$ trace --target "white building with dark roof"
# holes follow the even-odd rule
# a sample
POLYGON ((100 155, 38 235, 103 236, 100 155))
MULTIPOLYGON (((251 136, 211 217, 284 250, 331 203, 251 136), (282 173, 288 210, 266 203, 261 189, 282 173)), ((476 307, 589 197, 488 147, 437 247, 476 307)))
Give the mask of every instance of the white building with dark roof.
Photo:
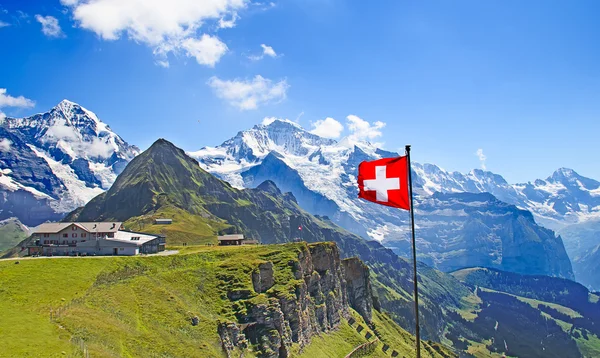
POLYGON ((66 223, 45 223, 40 225, 33 230, 33 238, 36 244, 28 247, 30 255, 36 254, 56 256, 69 255, 73 256, 82 255, 132 255, 156 253, 165 249, 165 237, 144 233, 140 233, 123 230, 122 222, 68 222, 66 223))

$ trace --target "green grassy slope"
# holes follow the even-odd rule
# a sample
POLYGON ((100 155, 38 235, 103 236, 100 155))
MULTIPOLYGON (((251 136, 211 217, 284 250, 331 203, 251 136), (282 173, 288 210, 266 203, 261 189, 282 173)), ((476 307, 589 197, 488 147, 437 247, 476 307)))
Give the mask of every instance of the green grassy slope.
POLYGON ((29 234, 27 228, 20 223, 18 219, 14 218, 4 220, 0 221, 0 254, 4 251, 12 248, 27 237, 29 234))
POLYGON ((84 340, 91 356, 164 356, 215 357, 222 356, 217 330, 217 320, 234 320, 234 310, 224 290, 236 287, 251 287, 250 273, 264 256, 275 262, 284 262, 275 273, 278 283, 273 289, 286 290, 293 276, 287 262, 297 257, 301 244, 291 244, 286 246, 270 246, 235 248, 214 247, 199 249, 194 254, 158 257, 24 259, 17 265, 13 260, 0 262, 0 302, 9 302, 0 306, 0 346, 15 356, 48 356, 78 351, 70 341, 84 340), (194 328, 190 321, 193 316, 200 317, 200 324, 194 328), (236 279, 233 283, 222 281, 233 273, 236 279), (54 311, 54 318, 50 319, 50 313, 54 311))
MULTIPOLYGON (((293 196, 281 193, 273 183, 265 182, 255 189, 238 190, 201 169, 196 161, 189 157, 180 149, 165 140, 159 140, 129 164, 109 191, 95 198, 83 208, 70 214, 67 220, 122 220, 129 229, 167 234, 167 244, 197 244, 214 243, 217 235, 223 233, 241 233, 267 244, 289 242, 301 237, 298 227, 302 226, 302 239, 309 242, 331 241, 337 244, 344 257, 357 256, 370 267, 373 286, 378 304, 398 324, 410 331, 414 326, 411 264, 377 242, 369 242, 338 227, 326 218, 310 215, 299 207, 293 196), (159 217, 173 218, 173 225, 153 226, 153 219, 159 217)), ((470 349, 456 337, 469 336, 472 342, 479 345, 478 354, 483 354, 487 348, 498 351, 499 347, 490 345, 489 319, 479 319, 472 309, 480 303, 481 297, 477 296, 471 284, 463 284, 454 276, 440 272, 425 265, 419 265, 421 329, 424 338, 455 345, 458 349, 470 349)), ((534 346, 527 335, 520 335, 515 341, 528 347, 526 352, 540 353, 544 347, 534 346)), ((495 300, 493 309, 510 307, 516 303, 501 297, 487 297, 495 300)), ((533 319, 528 321, 536 332, 545 330, 545 320, 533 319)), ((517 321, 523 317, 506 310, 505 319, 517 321)), ((497 312, 493 310, 487 313, 493 316, 497 312)))
MULTIPOLYGON (((217 333, 217 321, 235 321, 235 313, 244 306, 233 303, 226 297, 230 289, 251 289, 251 271, 261 262, 267 259, 275 264, 276 285, 267 292, 294 292, 295 282, 289 261, 297 260, 299 251, 306 250, 306 243, 281 245, 266 245, 250 247, 213 247, 199 246, 182 248, 182 254, 170 256, 28 259, 0 261, 0 357, 80 357, 85 349, 93 357, 217 357, 224 356, 217 333), (191 318, 196 316, 200 319, 197 326, 191 325, 191 318)), ((352 312, 358 322, 351 326, 344 321, 339 330, 318 337, 300 353, 299 347, 294 347, 294 356, 310 357, 343 356, 360 344, 367 342, 364 330, 361 335, 354 329, 359 324, 366 325, 360 316, 352 312), (325 356, 318 352, 329 352, 325 356)), ((402 355, 410 355, 412 336, 388 319, 376 313, 374 323, 383 338, 402 355)), ((439 357, 434 346, 427 345, 428 357, 439 357)), ((248 300, 264 300, 265 294, 253 294, 248 300)), ((380 349, 371 357, 388 357, 380 349)))
POLYGON ((217 233, 232 227, 222 220, 206 218, 198 215, 194 215, 175 207, 169 206, 165 206, 151 213, 129 219, 123 225, 129 230, 166 235, 167 239, 167 245, 194 245, 217 244, 217 233), (155 225, 153 220, 157 218, 169 218, 173 219, 173 223, 169 225, 155 225))
MULTIPOLYGON (((497 330, 493 331, 478 328, 471 326, 473 333, 483 336, 506 339, 512 351, 527 352, 540 352, 540 348, 545 348, 545 356, 600 357, 600 329, 597 324, 600 318, 600 306, 597 296, 578 283, 563 279, 540 276, 527 276, 484 268, 471 268, 454 272, 453 275, 472 287, 476 288, 480 302, 473 306, 469 314, 461 316, 470 316, 470 321, 474 322, 487 320, 492 325, 496 322, 497 326, 510 327, 508 331, 497 330), (531 340, 527 346, 522 342, 515 343, 513 338, 521 335, 539 336, 537 340, 531 340), (506 320, 506 311, 508 311, 519 320, 506 320), (536 322, 540 322, 534 334, 531 328, 536 322), (544 343, 536 347, 535 341, 540 341, 544 343), (554 349, 549 348, 554 344, 554 349)), ((468 350, 473 350, 478 344, 471 344, 468 350)), ((494 347, 490 341, 487 348, 494 347)), ((452 338, 456 340, 458 335, 454 334, 452 338)), ((460 322, 461 318, 456 318, 456 322, 460 322)), ((469 322, 463 324, 469 327, 469 322)))
MULTIPOLYGON (((307 242, 332 241, 337 243, 344 257, 357 256, 367 263, 371 269, 378 277, 378 282, 390 289, 391 295, 381 295, 381 304, 404 328, 414 327, 413 308, 409 298, 412 294, 412 284, 410 276, 411 265, 378 243, 369 242, 338 227, 329 220, 311 215, 300 208, 292 195, 281 193, 273 183, 265 182, 256 189, 238 190, 201 169, 197 161, 189 157, 180 149, 165 140, 158 140, 146 151, 131 161, 109 191, 93 199, 85 207, 70 214, 65 220, 122 220, 131 230, 167 233, 167 245, 186 242, 190 244, 214 242, 218 233, 243 233, 248 237, 268 244, 290 242, 300 237, 307 242), (173 219, 173 224, 161 226, 152 225, 152 218, 168 217, 173 219), (301 234, 298 229, 299 225, 303 228, 301 234)), ((424 267, 421 277, 425 283, 422 290, 423 314, 422 334, 426 337, 440 341, 444 328, 444 307, 454 307, 461 304, 463 297, 470 295, 470 291, 461 285, 454 277, 424 267)))

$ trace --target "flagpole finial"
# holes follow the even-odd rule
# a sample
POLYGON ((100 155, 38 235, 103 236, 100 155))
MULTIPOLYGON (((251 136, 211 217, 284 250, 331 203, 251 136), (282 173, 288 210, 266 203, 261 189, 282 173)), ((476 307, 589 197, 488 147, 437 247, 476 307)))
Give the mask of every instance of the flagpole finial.
POLYGON ((409 144, 405 145, 405 150, 407 153, 410 152, 411 148, 411 146, 412 145, 409 144))

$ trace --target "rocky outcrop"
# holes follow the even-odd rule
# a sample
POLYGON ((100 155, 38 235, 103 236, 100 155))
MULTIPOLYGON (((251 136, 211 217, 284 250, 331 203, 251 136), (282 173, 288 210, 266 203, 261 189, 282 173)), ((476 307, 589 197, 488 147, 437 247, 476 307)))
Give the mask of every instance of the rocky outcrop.
POLYGON ((260 357, 279 358, 289 356, 292 344, 297 343, 302 347, 310 343, 313 336, 336 329, 342 320, 350 317, 349 311, 351 306, 369 322, 373 305, 368 270, 359 259, 341 260, 338 247, 332 243, 319 243, 304 246, 299 250, 297 259, 289 261, 287 269, 291 270, 294 280, 290 282, 276 282, 274 273, 277 269, 271 261, 260 263, 251 273, 252 284, 257 295, 250 298, 237 300, 235 304, 243 307, 238 316, 239 323, 235 324, 231 323, 224 327, 219 326, 219 334, 222 340, 224 349, 230 354, 241 345, 235 342, 243 342, 247 339, 254 347, 260 357), (287 288, 281 290, 280 285, 287 288))
POLYGON ((247 340, 245 336, 241 331, 239 326, 233 322, 219 322, 217 328, 218 333, 222 342, 222 346, 227 355, 228 358, 232 356, 232 352, 237 348, 242 349, 242 350, 247 348, 247 340))
POLYGON ((254 289, 256 293, 261 293, 265 292, 274 285, 275 281, 273 275, 273 262, 266 262, 259 264, 258 268, 253 271, 252 276, 252 280, 254 289))
POLYGON ((346 283, 347 283, 347 293, 350 306, 354 308, 365 320, 366 322, 370 323, 372 318, 372 311, 374 304, 372 298, 373 294, 369 276, 369 268, 361 261, 358 258, 354 257, 342 261, 346 283))
POLYGON ((292 333, 290 323, 282 311, 281 306, 277 298, 269 298, 267 302, 254 305, 250 307, 246 320, 250 321, 250 327, 245 331, 250 342, 256 345, 262 357, 288 357, 292 342, 292 333))

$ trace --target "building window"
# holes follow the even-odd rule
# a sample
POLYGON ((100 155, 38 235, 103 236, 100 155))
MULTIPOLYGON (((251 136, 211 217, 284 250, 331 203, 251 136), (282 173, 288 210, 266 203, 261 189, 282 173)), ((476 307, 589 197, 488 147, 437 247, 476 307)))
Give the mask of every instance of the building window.
POLYGON ((130 238, 132 239, 130 240, 135 241, 139 241, 140 239, 140 237, 134 237, 136 236, 130 238))
POLYGON ((68 237, 68 234, 66 233, 64 234, 63 235, 64 238, 68 237))
POLYGON ((44 244, 48 244, 48 240, 44 240, 44 244))
POLYGON ((114 233, 108 233, 108 237, 110 238, 114 238, 114 233))
POLYGON ((44 233, 43 236, 45 237, 49 237, 49 233, 44 233))
POLYGON ((72 236, 74 238, 78 237, 77 236, 77 233, 73 233, 72 236))
POLYGON ((120 248, 120 251, 124 251, 124 248, 120 248))
POLYGON ((86 233, 82 233, 81 236, 83 238, 87 237, 86 236, 86 233))
POLYGON ((64 239, 62 243, 63 245, 67 244, 67 241, 65 240, 64 239))
POLYGON ((75 231, 77 228, 74 224, 72 227, 72 231, 75 231))
POLYGON ((72 244, 76 244, 77 241, 76 240, 72 240, 72 244))

